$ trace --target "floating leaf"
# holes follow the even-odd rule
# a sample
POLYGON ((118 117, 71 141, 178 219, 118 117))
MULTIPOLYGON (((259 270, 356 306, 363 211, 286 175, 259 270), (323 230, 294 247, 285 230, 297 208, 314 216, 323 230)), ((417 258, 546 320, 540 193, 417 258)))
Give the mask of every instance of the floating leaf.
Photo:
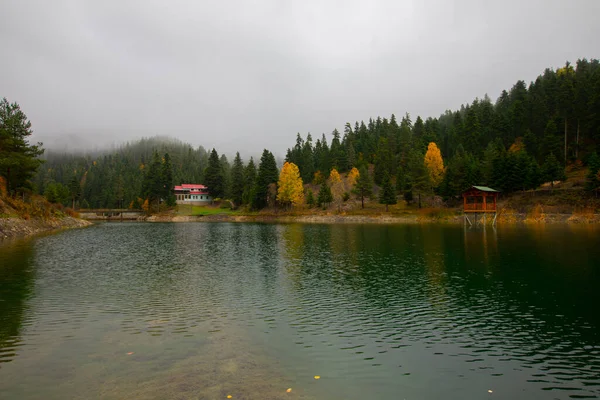
POLYGON ((133 352, 128 352, 127 355, 131 355, 135 353, 133 352))
POLYGON ((320 376, 319 375, 315 375, 314 378, 316 380, 320 379, 320 376))
POLYGON ((285 391, 288 393, 289 393, 293 390, 290 388, 289 388, 285 391))

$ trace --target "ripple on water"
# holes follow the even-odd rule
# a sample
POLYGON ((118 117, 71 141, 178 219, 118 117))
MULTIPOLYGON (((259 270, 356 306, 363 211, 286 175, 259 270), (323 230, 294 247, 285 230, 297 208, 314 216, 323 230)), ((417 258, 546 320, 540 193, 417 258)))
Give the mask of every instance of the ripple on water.
MULTIPOLYGON (((17 326, 6 334, 0 329, 0 363, 23 359, 9 376, 24 383, 18 369, 38 363, 39 369, 53 367, 60 370, 65 382, 78 382, 67 363, 107 382, 117 382, 120 374, 136 374, 139 384, 152 379, 158 382, 174 370, 183 377, 176 386, 183 392, 200 390, 221 395, 224 388, 211 384, 199 389, 190 383, 195 377, 181 372, 182 365, 203 364, 201 372, 217 381, 236 382, 235 373, 254 369, 253 359, 277 360, 276 379, 283 383, 288 377, 308 386, 317 398, 365 398, 375 392, 395 399, 396 393, 420 394, 422 398, 438 398, 446 389, 464 398, 478 398, 494 385, 519 388, 510 397, 535 398, 549 392, 575 398, 600 397, 600 354, 599 321, 573 308, 570 294, 562 292, 554 270, 550 273, 540 266, 532 277, 519 260, 498 250, 485 255, 480 245, 467 254, 469 237, 450 228, 400 227, 192 224, 110 224, 40 239, 28 261, 36 274, 18 277, 28 285, 26 294, 2 309, 17 326), (318 370, 325 371, 317 386, 312 378, 318 370), (213 360, 220 372, 211 371, 207 360, 213 360), (136 345, 129 362, 122 359, 136 345), (243 362, 235 351, 245 354, 243 362)), ((499 239, 487 249, 506 245, 499 239)), ((0 365, 0 378, 8 371, 0 365)), ((587 293, 589 303, 596 298, 587 293)))

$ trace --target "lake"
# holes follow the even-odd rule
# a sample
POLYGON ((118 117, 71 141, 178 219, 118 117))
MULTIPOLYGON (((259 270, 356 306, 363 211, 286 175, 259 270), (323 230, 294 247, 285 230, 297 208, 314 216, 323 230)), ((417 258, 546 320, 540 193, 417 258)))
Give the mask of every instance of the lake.
POLYGON ((453 399, 559 399, 600 397, 600 228, 592 226, 521 226, 471 229, 450 225, 345 225, 198 223, 103 223, 84 230, 75 230, 24 241, 0 243, 0 399, 221 399, 453 399))

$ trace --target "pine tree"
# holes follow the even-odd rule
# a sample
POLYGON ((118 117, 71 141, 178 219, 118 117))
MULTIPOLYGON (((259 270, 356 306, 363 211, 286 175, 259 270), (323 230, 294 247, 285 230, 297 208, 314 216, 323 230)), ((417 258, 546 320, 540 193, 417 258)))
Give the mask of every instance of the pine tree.
POLYGON ((56 182, 51 182, 53 183, 48 184, 45 189, 44 196, 49 202, 54 203, 64 204, 68 200, 70 195, 68 187, 56 182))
POLYGON ((315 200, 313 192, 311 189, 307 189, 306 198, 306 203, 309 207, 313 207, 315 203, 315 200))
POLYGON ((557 159, 562 156, 561 142, 560 138, 557 134, 558 129, 556 124, 553 119, 550 119, 546 125, 544 132, 542 147, 542 154, 544 158, 553 153, 557 159))
POLYGON ((564 168, 552 152, 546 159, 542 169, 543 176, 546 181, 551 181, 551 187, 554 188, 554 181, 561 180, 565 180, 565 173, 564 168))
MULTIPOLYGON (((161 171, 161 175, 163 191, 161 195, 165 202, 169 207, 175 206, 176 202, 175 196, 173 192, 173 168, 171 160, 169 153, 165 153, 163 160, 161 171)), ((122 195, 118 197, 121 199, 124 197, 122 195)))
POLYGON ((564 165, 566 165, 567 157, 568 135, 568 122, 573 110, 573 106, 575 94, 575 90, 573 81, 574 75, 574 71, 569 62, 566 62, 565 67, 561 68, 556 72, 559 79, 558 103, 564 122, 564 165))
POLYGON ((377 184, 381 184, 386 173, 389 175, 393 166, 393 161, 391 153, 390 153, 387 139, 383 137, 379 139, 379 144, 377 149, 377 153, 375 159, 374 179, 377 184))
POLYGON ((345 146, 346 150, 346 156, 347 154, 346 160, 347 162, 345 166, 344 170, 350 170, 354 167, 356 166, 356 153, 352 141, 348 140, 345 146))
POLYGON ((364 208, 364 201, 365 197, 369 197, 372 193, 373 183, 371 179, 367 169, 365 167, 361 167, 356 184, 354 188, 354 192, 360 197, 361 201, 361 208, 365 209, 364 208))
MULTIPOLYGON (((152 209, 158 211, 161 197, 164 192, 164 189, 162 177, 162 165, 160 157, 157 151, 153 152, 152 160, 149 166, 145 171, 142 187, 142 194, 148 201, 149 205, 148 212, 152 209)), ((107 198, 103 201, 106 206, 113 196, 106 192, 105 193, 107 198)))
POLYGON ((324 206, 324 207, 331 203, 333 200, 333 196, 329 187, 327 183, 323 183, 320 187, 320 190, 318 194, 317 201, 317 205, 320 207, 324 206))
POLYGON ((6 187, 9 194, 16 190, 23 188, 31 188, 30 180, 33 176, 42 162, 38 157, 42 155, 44 151, 41 143, 34 145, 29 144, 28 137, 32 134, 30 122, 22 111, 17 103, 10 104, 5 97, 0 102, 0 175, 6 183, 6 187))
POLYGON ((264 149, 259 165, 255 188, 253 203, 253 208, 257 209, 261 209, 267 206, 271 202, 275 200, 275 197, 271 198, 272 194, 270 190, 272 185, 277 183, 279 176, 279 174, 274 156, 270 151, 264 149))
POLYGON ((302 166, 303 166, 300 170, 302 178, 304 182, 308 182, 312 179, 315 169, 315 164, 313 148, 312 141, 312 137, 309 132, 303 145, 302 150, 302 166))
POLYGON ((222 190, 223 191, 222 198, 231 198, 231 167, 225 154, 221 154, 219 161, 221 166, 222 175, 223 179, 222 190))
POLYGON ((383 180, 381 193, 380 191, 379 202, 381 204, 385 204, 386 208, 386 213, 388 210, 389 205, 397 204, 397 200, 395 191, 390 179, 389 174, 385 174, 383 180))
POLYGON ((466 150, 476 155, 480 150, 479 144, 481 139, 481 128, 479 120, 474 107, 470 107, 467 113, 464 126, 464 146, 466 150))
POLYGON ((541 168, 536 160, 532 158, 528 167, 525 180, 525 185, 526 189, 535 190, 539 185, 543 183, 542 174, 541 168))
POLYGON ((218 155, 217 151, 213 148, 209 156, 208 165, 205 170, 204 174, 205 178, 204 179, 210 195, 213 199, 222 197, 224 195, 223 188, 223 172, 221 162, 218 155))
POLYGON ((231 198, 234 203, 236 207, 242 204, 244 191, 245 187, 244 172, 244 166, 240 156, 239 152, 237 152, 233 162, 233 165, 231 169, 231 198))
POLYGON ((330 154, 331 166, 336 169, 341 169, 345 167, 347 163, 346 155, 344 149, 341 144, 339 131, 336 128, 332 133, 333 138, 331 144, 330 150, 330 154))
POLYGON ((399 193, 404 193, 407 189, 407 175, 404 168, 405 167, 399 166, 396 172, 396 193, 401 194, 399 193))
POLYGON ((255 191, 257 171, 253 158, 251 156, 250 160, 244 170, 244 181, 243 200, 243 204, 251 204, 252 200, 255 195, 255 191))
POLYGON ((591 192, 595 191, 597 193, 600 186, 600 181, 598 175, 600 171, 600 158, 596 152, 593 152, 588 161, 588 165, 589 169, 586 178, 586 190, 591 192))
POLYGON ((411 191, 417 193, 419 201, 419 208, 421 208, 421 194, 427 193, 431 191, 431 185, 430 176, 424 162, 424 156, 416 151, 412 151, 409 155, 409 175, 411 191))
POLYGON ((316 161, 318 165, 318 170, 325 172, 331 170, 331 160, 330 151, 326 139, 325 135, 323 134, 320 142, 319 157, 316 161))
POLYGON ((72 202, 72 209, 75 209, 75 205, 76 201, 80 198, 81 194, 81 187, 79 181, 76 176, 73 176, 69 184, 69 189, 70 195, 72 202))

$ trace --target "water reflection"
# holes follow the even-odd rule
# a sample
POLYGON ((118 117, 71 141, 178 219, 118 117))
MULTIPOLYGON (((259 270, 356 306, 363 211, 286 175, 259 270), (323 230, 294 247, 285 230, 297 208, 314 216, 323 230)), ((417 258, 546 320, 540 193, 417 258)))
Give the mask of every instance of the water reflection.
POLYGON ((598 396, 600 385, 600 315, 597 311, 600 257, 595 229, 532 227, 464 230, 462 226, 191 224, 105 224, 79 232, 69 232, 39 240, 25 253, 3 251, 1 256, 14 259, 19 268, 0 270, 0 316, 10 324, 0 326, 0 345, 10 344, 10 338, 20 337, 19 357, 0 370, 0 390, 16 398, 37 398, 42 389, 48 398, 62 398, 71 393, 107 393, 106 398, 149 397, 166 387, 169 397, 223 397, 234 389, 241 398, 441 398, 452 392, 454 398, 481 398, 491 388, 498 396, 521 399, 569 396, 598 396), (294 385, 291 395, 283 390, 294 385), (322 375, 317 384, 312 376, 322 375))
POLYGON ((0 368, 2 368, 2 363, 9 362, 16 357, 21 341, 21 332, 28 317, 27 312, 27 301, 32 295, 35 276, 35 270, 32 262, 34 252, 31 242, 23 241, 16 241, 2 246, 0 254, 0 368))

